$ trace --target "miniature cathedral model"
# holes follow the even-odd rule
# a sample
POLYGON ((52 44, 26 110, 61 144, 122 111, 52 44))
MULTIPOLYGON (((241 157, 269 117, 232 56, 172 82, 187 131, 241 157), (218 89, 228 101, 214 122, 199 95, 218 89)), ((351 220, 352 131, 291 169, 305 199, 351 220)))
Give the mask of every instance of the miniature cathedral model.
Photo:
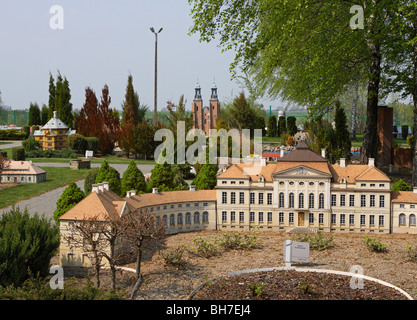
POLYGON ((198 82, 195 88, 195 96, 192 104, 193 124, 193 128, 197 128, 203 130, 208 137, 210 134, 210 129, 215 129, 220 113, 220 103, 218 99, 217 88, 214 82, 211 88, 211 96, 209 102, 209 106, 203 106, 203 102, 201 92, 201 88, 198 82))

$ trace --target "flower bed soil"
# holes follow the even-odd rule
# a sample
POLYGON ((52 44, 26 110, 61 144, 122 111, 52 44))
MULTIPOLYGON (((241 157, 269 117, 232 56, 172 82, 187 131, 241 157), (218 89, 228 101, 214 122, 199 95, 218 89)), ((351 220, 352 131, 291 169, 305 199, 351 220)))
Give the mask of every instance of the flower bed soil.
POLYGON ((220 300, 224 299, 229 300, 407 300, 407 297, 397 290, 383 285, 373 281, 363 280, 363 289, 352 289, 350 283, 351 277, 341 275, 311 272, 300 272, 293 270, 274 270, 265 272, 247 273, 223 277, 213 281, 209 281, 191 298, 194 300, 220 300), (254 289, 258 288, 257 293, 254 289))

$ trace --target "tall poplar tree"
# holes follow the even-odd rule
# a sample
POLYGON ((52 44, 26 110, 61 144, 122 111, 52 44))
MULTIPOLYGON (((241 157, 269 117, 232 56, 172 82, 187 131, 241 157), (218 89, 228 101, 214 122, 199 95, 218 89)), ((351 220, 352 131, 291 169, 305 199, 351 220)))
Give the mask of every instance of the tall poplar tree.
POLYGON ((49 109, 48 120, 53 117, 53 113, 55 110, 55 92, 56 90, 55 85, 55 81, 51 73, 50 72, 49 83, 49 94, 48 107, 49 109))
POLYGON ((135 128, 138 123, 138 119, 137 115, 138 109, 137 101, 135 98, 135 93, 133 85, 133 79, 132 75, 129 75, 126 89, 125 100, 123 104, 123 111, 121 123, 121 128, 119 144, 126 153, 128 157, 131 151, 136 156, 136 152, 134 151, 135 145, 135 128))

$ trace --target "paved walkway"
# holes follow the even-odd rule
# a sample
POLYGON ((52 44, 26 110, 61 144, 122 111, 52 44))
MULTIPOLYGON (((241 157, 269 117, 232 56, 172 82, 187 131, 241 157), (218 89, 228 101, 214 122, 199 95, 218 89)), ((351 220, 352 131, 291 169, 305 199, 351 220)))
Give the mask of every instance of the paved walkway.
POLYGON ((7 142, 7 144, 0 144, 0 149, 6 149, 15 147, 19 147, 22 146, 22 142, 21 140, 19 141, 0 141, 3 142, 7 142))
MULTIPOLYGON (((56 203, 67 186, 50 191, 38 196, 25 200, 19 202, 14 205, 22 209, 27 208, 30 214, 45 214, 46 217, 53 219, 53 215, 56 208, 56 203)), ((128 165, 128 164, 109 164, 120 172, 121 178, 128 165)), ((39 163, 36 165, 43 166, 49 166, 64 167, 69 166, 69 163, 39 163)), ((145 174, 149 173, 155 165, 138 165, 138 168, 145 174)), ((76 183, 83 191, 84 189, 84 180, 81 180, 76 183)), ((0 217, 4 211, 9 211, 13 207, 11 206, 1 209, 0 210, 0 217)), ((101 164, 92 164, 92 167, 97 167, 101 166, 101 164)))

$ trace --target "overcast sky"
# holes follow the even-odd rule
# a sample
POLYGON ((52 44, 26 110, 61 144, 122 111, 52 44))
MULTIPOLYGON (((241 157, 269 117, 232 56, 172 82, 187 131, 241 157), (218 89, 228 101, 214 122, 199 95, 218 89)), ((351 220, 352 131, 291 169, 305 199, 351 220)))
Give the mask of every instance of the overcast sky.
MULTIPOLYGON (((29 108, 30 102, 36 102, 40 105, 48 103, 48 89, 49 73, 51 72, 55 79, 58 71, 68 79, 71 89, 73 108, 81 108, 85 100, 85 89, 88 85, 95 91, 99 100, 104 84, 108 84, 112 101, 112 107, 120 108, 124 97, 128 75, 132 74, 134 87, 139 95, 140 101, 152 109, 154 104, 154 36, 149 29, 152 25, 157 30, 164 28, 158 37, 158 109, 166 108, 166 102, 170 100, 177 103, 181 94, 185 94, 188 109, 193 99, 195 86, 198 79, 202 89, 203 100, 207 103, 210 96, 210 88, 215 78, 220 100, 229 100, 243 89, 240 84, 231 80, 229 68, 234 56, 233 52, 222 53, 216 43, 199 43, 197 35, 189 36, 188 32, 191 25, 190 8, 187 0, 125 0, 121 1, 97 0, 57 0, 53 1, 1 0, 0 5, 0 87, 3 103, 16 109, 29 108), (56 23, 57 16, 49 11, 54 4, 63 8, 63 29, 52 29, 50 25, 51 20, 56 23)), ((266 106, 280 107, 280 103, 266 100, 260 101, 266 106)))

